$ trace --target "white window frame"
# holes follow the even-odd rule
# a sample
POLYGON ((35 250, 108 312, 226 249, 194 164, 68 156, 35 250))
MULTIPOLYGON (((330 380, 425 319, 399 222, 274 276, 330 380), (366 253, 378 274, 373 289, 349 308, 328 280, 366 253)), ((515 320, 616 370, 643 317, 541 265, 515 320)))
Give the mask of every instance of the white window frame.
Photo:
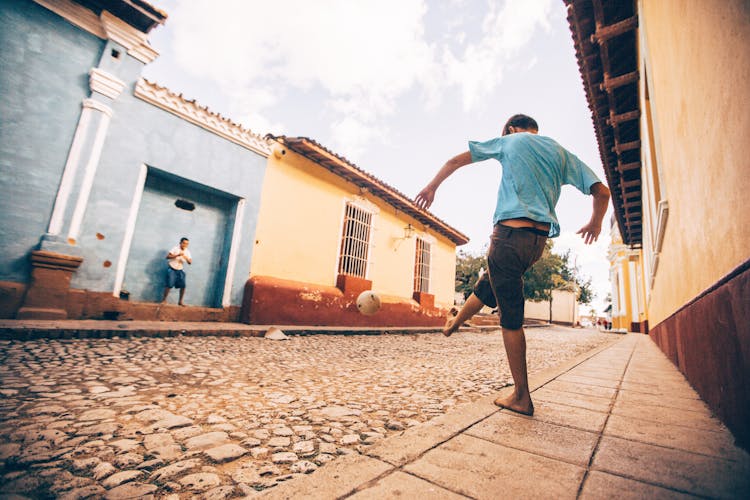
POLYGON ((415 240, 415 245, 413 283, 413 290, 416 292, 431 293, 432 282, 431 277, 433 273, 434 263, 432 248, 435 242, 434 238, 422 236, 417 236, 415 240), (423 250, 426 246, 428 257, 426 265, 421 258, 420 246, 423 250), (421 273, 426 269, 426 277, 421 273))
MULTIPOLYGON (((375 237, 376 221, 376 217, 379 211, 376 205, 363 198, 356 197, 343 200, 342 212, 337 251, 337 256, 335 264, 335 276, 343 274, 368 279, 370 278, 373 265, 372 258, 375 237), (364 257, 354 257, 360 258, 365 268, 363 273, 342 272, 342 260, 344 256, 347 221, 347 216, 350 212, 349 207, 354 210, 357 210, 369 216, 369 231, 367 235, 368 238, 364 257)), ((361 232, 354 236, 361 237, 361 232)))

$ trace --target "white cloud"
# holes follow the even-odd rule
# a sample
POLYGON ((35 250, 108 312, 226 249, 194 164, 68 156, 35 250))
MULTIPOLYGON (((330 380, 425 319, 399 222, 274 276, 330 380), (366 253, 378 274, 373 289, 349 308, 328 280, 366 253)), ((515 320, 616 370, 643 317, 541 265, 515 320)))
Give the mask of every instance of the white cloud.
POLYGON ((547 20, 551 12, 552 0, 507 0, 498 11, 498 4, 490 3, 490 9, 482 24, 482 37, 478 42, 467 45, 458 57, 450 48, 446 48, 443 58, 448 80, 461 88, 465 112, 472 110, 491 92, 501 83, 504 75, 504 68, 516 58, 521 49, 530 43, 538 28, 549 30, 550 26, 547 20))
POLYGON ((169 15, 176 61, 187 71, 196 76, 214 81, 230 100, 230 106, 254 127, 273 126, 273 111, 285 89, 320 90, 329 97, 325 107, 334 111, 337 118, 331 121, 331 131, 336 145, 353 145, 353 149, 340 152, 347 155, 367 147, 367 142, 388 136, 387 119, 398 110, 398 99, 411 90, 418 89, 427 109, 437 107, 449 85, 461 89, 465 109, 470 109, 501 82, 504 66, 530 41, 538 28, 549 29, 546 20, 552 0, 507 0, 500 9, 491 1, 481 29, 481 40, 466 44, 465 35, 433 42, 427 40, 425 30, 426 0, 382 0, 378 2, 279 0, 275 2, 249 2, 245 0, 192 0, 176 3, 169 15), (355 132, 362 135, 358 140, 352 136, 355 132))

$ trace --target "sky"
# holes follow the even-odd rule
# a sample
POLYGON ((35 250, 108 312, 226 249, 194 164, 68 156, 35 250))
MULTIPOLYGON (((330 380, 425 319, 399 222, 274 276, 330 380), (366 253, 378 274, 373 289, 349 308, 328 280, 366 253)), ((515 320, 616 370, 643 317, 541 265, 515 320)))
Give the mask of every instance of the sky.
MULTIPOLYGON (((577 64, 562 0, 275 0, 152 0, 155 5, 169 14, 166 24, 154 30, 149 40, 161 57, 146 67, 142 75, 258 133, 309 137, 409 196, 415 196, 449 158, 467 150, 468 140, 486 140, 499 135, 506 118, 519 112, 536 118, 542 135, 551 136, 585 162, 605 181, 590 114, 577 64)), ((474 253, 482 252, 488 243, 501 173, 500 163, 492 160, 465 166, 442 184, 430 211, 472 240, 460 249, 474 253)), ((555 241, 554 252, 571 251, 580 276, 591 278, 597 297, 592 305, 601 312, 610 287, 606 252, 610 237, 610 207, 599 241, 587 247, 575 233, 590 219, 592 199, 565 185, 557 207, 562 233, 555 241)))

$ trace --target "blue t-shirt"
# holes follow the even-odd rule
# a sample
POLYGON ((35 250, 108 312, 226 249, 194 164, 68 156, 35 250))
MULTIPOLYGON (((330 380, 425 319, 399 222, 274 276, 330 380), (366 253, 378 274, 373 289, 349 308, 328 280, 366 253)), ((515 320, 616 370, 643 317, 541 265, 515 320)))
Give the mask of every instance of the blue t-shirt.
POLYGON ((561 233, 555 210, 563 184, 573 185, 584 194, 590 194, 590 186, 600 181, 589 167, 551 138, 526 132, 510 134, 483 142, 469 141, 469 148, 473 162, 494 158, 502 164, 502 177, 499 189, 496 208, 493 218, 493 225, 502 220, 523 217, 542 223, 550 223, 549 237, 556 237, 561 233))

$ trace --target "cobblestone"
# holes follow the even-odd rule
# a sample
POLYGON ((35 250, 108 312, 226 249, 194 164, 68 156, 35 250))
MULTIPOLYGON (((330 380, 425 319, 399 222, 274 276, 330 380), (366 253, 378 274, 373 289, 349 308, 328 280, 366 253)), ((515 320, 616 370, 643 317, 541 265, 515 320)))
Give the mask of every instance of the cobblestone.
MULTIPOLYGON (((0 341, 0 496, 84 498, 88 496, 115 498, 150 495, 160 498, 189 498, 197 493, 210 498, 243 496, 312 471, 341 455, 355 452, 403 430, 450 411, 454 406, 495 392, 511 382, 499 331, 488 333, 461 332, 448 339, 438 334, 358 336, 319 335, 291 336, 287 342, 272 342, 256 337, 192 337, 0 341)), ((612 336, 592 331, 553 327, 527 330, 529 372, 539 371, 613 340, 612 336)))

